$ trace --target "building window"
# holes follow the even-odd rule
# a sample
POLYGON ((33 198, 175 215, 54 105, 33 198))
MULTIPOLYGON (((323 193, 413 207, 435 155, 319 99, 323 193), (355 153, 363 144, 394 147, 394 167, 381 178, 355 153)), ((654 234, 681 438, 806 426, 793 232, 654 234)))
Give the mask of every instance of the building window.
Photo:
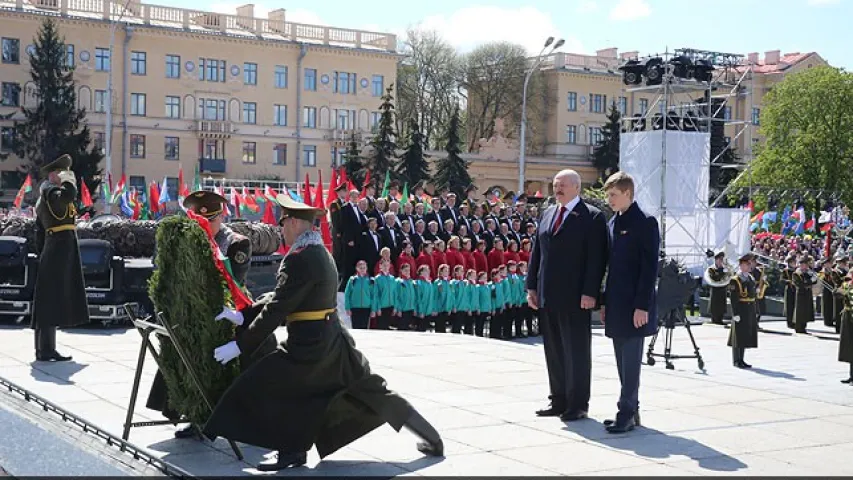
POLYGON ((384 92, 384 76, 380 75, 373 75, 372 80, 372 95, 375 97, 381 97, 384 92))
POLYGON ((639 102, 639 112, 641 115, 645 115, 647 113, 648 109, 648 99, 640 99, 639 102))
POLYGON ((732 107, 728 106, 725 106, 723 110, 723 116, 724 120, 728 121, 732 120, 732 107))
POLYGON ((160 188, 165 188, 168 193, 170 199, 173 201, 177 200, 178 196, 178 178, 174 177, 166 177, 165 184, 160 188))
POLYGON ((753 108, 752 111, 752 124, 758 126, 756 125, 760 125, 760 109, 758 108, 753 108))
POLYGON ((107 93, 105 90, 96 90, 94 100, 94 112, 99 113, 106 113, 107 93))
POLYGON ((138 116, 146 116, 146 94, 138 93, 131 93, 131 115, 138 116))
POLYGON ((288 66, 276 65, 274 72, 274 80, 275 88, 288 88, 288 66))
POLYGON ((165 159, 170 160, 179 160, 179 137, 165 137, 164 151, 164 155, 165 159))
POLYGON ((143 176, 132 175, 128 177, 128 185, 131 190, 135 190, 140 193, 144 194, 147 193, 145 177, 143 176))
POLYGON ((1 88, 2 86, 2 100, 0 103, 4 106, 12 107, 16 107, 20 106, 20 92, 21 86, 17 83, 11 83, 3 82, 1 88))
POLYGON ((337 93, 346 94, 356 94, 356 85, 357 79, 355 73, 341 72, 335 72, 335 87, 334 91, 337 93))
POLYGON ((276 144, 273 148, 273 165, 287 165, 287 144, 276 144))
POLYGON ((134 75, 146 75, 147 67, 147 56, 145 52, 133 51, 131 53, 131 73, 134 75))
POLYGON ((620 114, 620 115, 624 116, 628 113, 627 104, 627 97, 619 97, 617 108, 620 114))
POLYGON ((223 140, 199 139, 199 147, 201 154, 201 158, 206 159, 225 159, 225 141, 223 140))
POLYGON ((346 153, 346 149, 339 147, 333 147, 331 150, 331 163, 333 168, 344 164, 346 153))
POLYGON ((244 84, 249 85, 257 85, 257 78, 258 68, 256 63, 244 63, 244 84))
POLYGON ((590 127, 589 129, 590 141, 590 145, 595 146, 599 145, 599 144, 603 139, 602 129, 599 127, 590 127))
POLYGON ((243 107, 243 123, 250 124, 256 124, 257 106, 256 102, 244 102, 243 107))
POLYGON ((303 126, 307 128, 316 128, 316 107, 303 107, 303 126))
POLYGON ((130 134, 130 156, 133 158, 145 158, 145 136, 137 134, 130 134))
POLYGON ((381 118, 381 112, 371 112, 370 126, 371 132, 376 133, 378 130, 379 123, 381 118))
POLYGON ((596 94, 590 94, 590 111, 593 113, 606 113, 606 95, 596 94))
POLYGON ((317 91, 317 69, 305 69, 305 91, 317 91))
POLYGON ((312 167, 316 166, 316 146, 303 146, 303 166, 312 167))
POLYGON ((11 151, 13 147, 15 136, 15 132, 14 127, 2 127, 0 130, 0 151, 5 152, 11 151))
POLYGON ((277 126, 287 126, 287 105, 280 105, 276 104, 274 107, 274 115, 273 124, 277 126))
POLYGON ((357 112, 353 110, 335 109, 335 128, 341 130, 345 130, 354 129, 357 112))
POLYGON ((165 104, 166 110, 166 117, 171 118, 181 118, 181 114, 180 105, 181 101, 180 97, 174 96, 166 96, 165 104))
POLYGON ((244 164, 256 164, 256 142, 242 142, 242 160, 244 164))
POLYGON ((2 63, 7 64, 20 64, 20 40, 11 38, 2 38, 2 63))
POLYGON ((568 111, 577 111, 577 93, 575 92, 568 92, 568 111))
POLYGON ((110 49, 106 48, 96 48, 95 54, 96 66, 96 71, 109 71, 111 67, 110 49))
POLYGON ((93 143, 95 147, 99 152, 104 153, 105 151, 105 132, 94 132, 94 138, 93 143))
POLYGON ((567 125, 566 128, 566 136, 568 144, 577 144, 577 126, 573 125, 567 125))
POLYGON ((64 67, 68 68, 73 68, 75 65, 75 50, 74 45, 70 44, 66 44, 66 54, 64 67))
POLYGON ((181 64, 181 57, 177 55, 166 55, 166 78, 170 78, 175 79, 180 78, 181 64))
POLYGON ((224 121, 226 117, 226 101, 224 100, 199 98, 199 117, 205 120, 218 121, 224 121))
POLYGON ((199 58, 199 80, 211 82, 226 82, 226 61, 222 60, 199 58))

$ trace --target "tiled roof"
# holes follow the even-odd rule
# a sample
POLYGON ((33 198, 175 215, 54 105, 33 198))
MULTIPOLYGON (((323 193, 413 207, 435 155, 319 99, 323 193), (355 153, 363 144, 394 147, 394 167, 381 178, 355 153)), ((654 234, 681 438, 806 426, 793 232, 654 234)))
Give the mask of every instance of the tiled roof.
POLYGON ((781 56, 779 62, 774 64, 767 64, 761 59, 753 69, 754 73, 769 74, 781 72, 798 63, 816 52, 802 53, 796 52, 794 53, 787 53, 781 56))

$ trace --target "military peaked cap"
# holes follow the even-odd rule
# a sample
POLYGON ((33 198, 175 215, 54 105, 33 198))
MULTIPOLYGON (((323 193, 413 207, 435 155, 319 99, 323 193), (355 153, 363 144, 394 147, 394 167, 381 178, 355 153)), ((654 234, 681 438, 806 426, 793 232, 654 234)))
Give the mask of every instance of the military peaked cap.
POLYGON ((294 201, 289 195, 279 194, 276 198, 277 203, 282 207, 282 219, 290 217, 296 218, 307 221, 312 222, 318 217, 325 214, 325 210, 313 207, 301 202, 294 201))
POLYGON ((71 156, 67 154, 63 154, 52 162, 46 165, 41 168, 41 172, 44 176, 51 172, 56 171, 66 170, 70 169, 73 162, 71 156))
POLYGON ((223 212, 223 205, 228 201, 222 196, 212 191, 200 190, 191 193, 188 197, 185 198, 183 203, 184 207, 192 211, 209 219, 215 217, 223 212))

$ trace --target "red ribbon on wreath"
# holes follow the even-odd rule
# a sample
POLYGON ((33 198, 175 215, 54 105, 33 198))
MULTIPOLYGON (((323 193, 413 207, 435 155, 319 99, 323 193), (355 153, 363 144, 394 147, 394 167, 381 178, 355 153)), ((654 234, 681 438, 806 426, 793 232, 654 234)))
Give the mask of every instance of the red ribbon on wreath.
POLYGON ((237 284, 227 269, 224 263, 217 254, 219 250, 218 245, 214 239, 210 223, 206 218, 190 210, 187 210, 188 217, 196 221, 202 228, 206 235, 212 250, 213 258, 215 266, 226 282, 237 310, 242 310, 247 307, 252 305, 251 301, 237 284))

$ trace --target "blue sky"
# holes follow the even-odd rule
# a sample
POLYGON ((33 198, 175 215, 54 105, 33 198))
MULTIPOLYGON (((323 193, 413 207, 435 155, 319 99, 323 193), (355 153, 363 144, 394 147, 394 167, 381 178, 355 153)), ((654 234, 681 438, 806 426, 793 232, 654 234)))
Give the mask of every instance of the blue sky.
MULTIPOLYGON (((469 50, 478 44, 495 40, 510 40, 534 50, 549 34, 565 38, 566 44, 561 51, 592 54, 599 49, 615 47, 621 52, 637 50, 642 54, 662 52, 667 48, 687 47, 731 53, 762 52, 779 49, 782 53, 816 51, 833 65, 853 69, 853 36, 848 23, 853 19, 853 0, 562 0, 540 0, 528 3, 506 0, 473 1, 457 0, 412 0, 399 2, 324 0, 309 2, 289 2, 257 0, 255 16, 265 16, 270 9, 286 8, 288 21, 402 33, 408 27, 417 25, 438 31, 462 51, 469 50)), ((232 14, 241 1, 220 1, 182 0, 174 3, 185 8, 209 9, 232 14)))

